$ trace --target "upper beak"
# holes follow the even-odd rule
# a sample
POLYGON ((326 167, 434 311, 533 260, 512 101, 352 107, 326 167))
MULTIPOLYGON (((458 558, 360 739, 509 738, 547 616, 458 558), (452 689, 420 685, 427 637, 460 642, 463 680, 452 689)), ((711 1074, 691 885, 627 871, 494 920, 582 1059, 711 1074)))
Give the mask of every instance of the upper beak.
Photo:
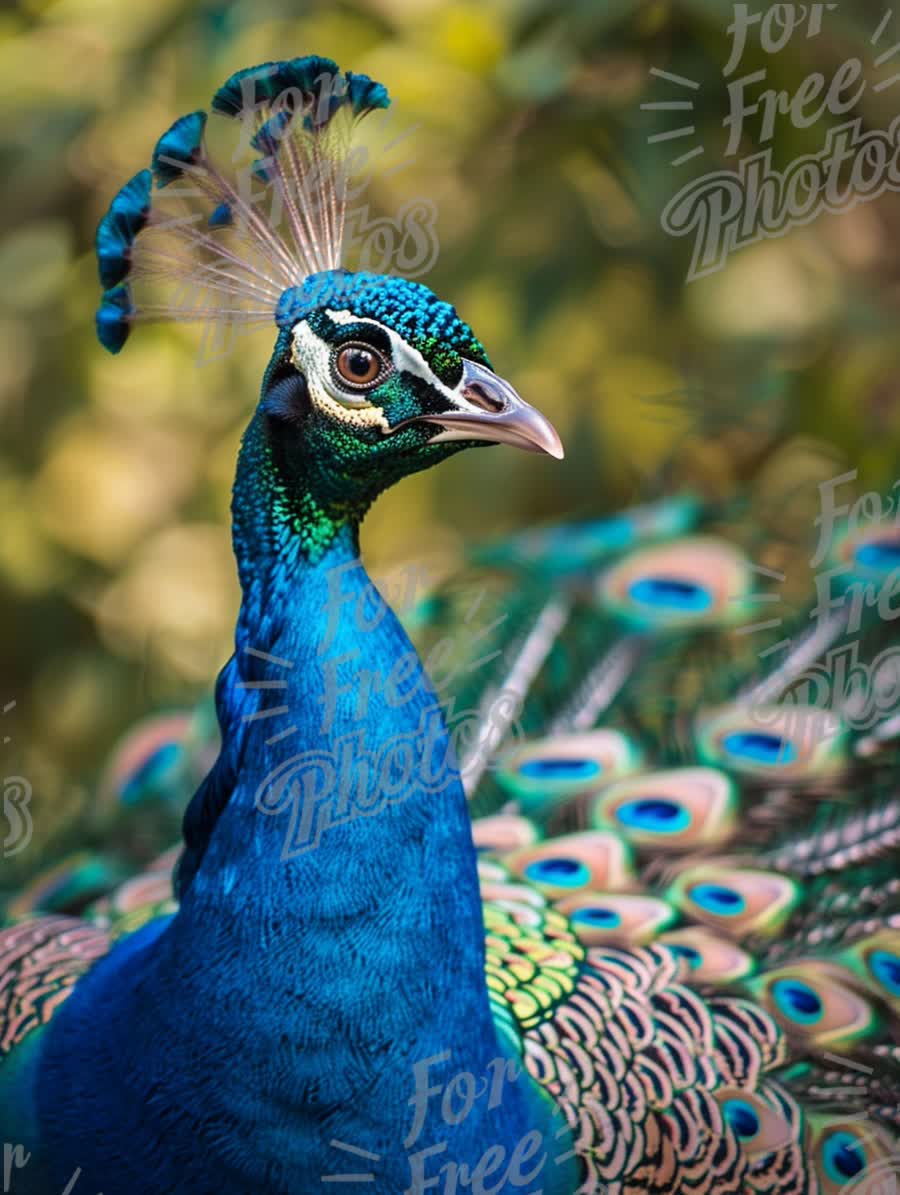
POLYGON ((537 410, 525 402, 509 384, 486 367, 465 359, 462 378, 454 395, 460 406, 446 413, 421 415, 415 420, 439 424, 444 430, 432 438, 431 443, 457 440, 479 440, 510 444, 528 451, 546 453, 557 459, 564 459, 564 450, 560 438, 552 424, 537 410))

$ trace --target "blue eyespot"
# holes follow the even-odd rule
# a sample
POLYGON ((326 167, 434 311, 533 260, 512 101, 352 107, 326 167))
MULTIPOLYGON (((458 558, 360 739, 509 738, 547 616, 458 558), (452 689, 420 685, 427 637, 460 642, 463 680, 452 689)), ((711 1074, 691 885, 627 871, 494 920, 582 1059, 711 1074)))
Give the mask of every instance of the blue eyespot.
POLYGON ((685 958, 688 962, 692 970, 696 969, 702 964, 703 960, 702 955, 695 948, 682 944, 669 944, 669 948, 676 956, 685 958))
POLYGON ((900 957, 886 951, 878 950, 871 953, 868 958, 868 966, 874 978, 892 994, 900 997, 900 957))
POLYGON ((889 539, 870 541, 860 546, 855 553, 856 560, 861 566, 883 570, 889 570, 900 566, 900 541, 889 539))
POLYGON ((744 1100, 732 1099, 725 1102, 722 1109, 725 1118, 727 1122, 741 1140, 748 1140, 754 1138, 760 1130, 760 1122, 758 1114, 752 1106, 744 1100))
POLYGON ((822 1018, 823 1006, 820 997, 809 985, 795 979, 779 979, 772 984, 772 995, 778 1008, 789 1018, 799 1024, 814 1024, 822 1018))
POLYGON ((689 893, 690 898, 704 910, 719 916, 736 916, 744 912, 746 907, 746 901, 740 893, 733 889, 722 885, 710 883, 702 883, 694 886, 689 893))
POLYGON ((602 772, 602 766, 595 760, 559 757, 527 760, 518 767, 520 774, 529 778, 541 780, 590 780, 602 772))
POLYGON ((661 833, 678 833, 689 827, 691 819, 689 812, 677 802, 666 798, 658 798, 654 797, 635 800, 622 805, 616 811, 616 816, 623 825, 639 830, 646 830, 661 833))
POLYGON ((525 867, 525 877, 537 883, 551 884, 564 887, 579 887, 589 882, 591 877, 590 872, 586 865, 575 859, 560 856, 534 860, 525 867))
POLYGON ((843 1185, 859 1174, 867 1164, 866 1154, 862 1142, 850 1132, 837 1132, 827 1139, 823 1149, 823 1158, 827 1177, 835 1184, 843 1185))
POLYGON ((712 596, 707 590, 700 586, 680 578, 658 576, 642 578, 632 583, 628 591, 634 601, 641 604, 674 611, 696 613, 707 610, 712 604, 712 596))
POLYGON ((797 756, 796 748, 789 740, 775 734, 759 732, 733 732, 723 738, 723 746, 728 752, 737 757, 742 757, 754 762, 773 766, 794 762, 797 756))
POLYGON ((622 922, 621 916, 612 909, 594 906, 579 908, 571 914, 571 921, 599 928, 607 928, 611 929, 619 927, 622 922))

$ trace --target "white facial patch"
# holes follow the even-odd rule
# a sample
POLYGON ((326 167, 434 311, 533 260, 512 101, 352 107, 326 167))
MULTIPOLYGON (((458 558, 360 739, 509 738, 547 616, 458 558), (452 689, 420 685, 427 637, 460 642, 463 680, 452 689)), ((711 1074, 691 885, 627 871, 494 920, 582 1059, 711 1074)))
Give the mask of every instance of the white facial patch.
POLYGON ((308 392, 313 405, 330 418, 354 427, 378 427, 386 434, 390 434, 391 428, 381 408, 367 402, 363 397, 357 406, 353 399, 339 394, 332 382, 330 364, 331 347, 311 330, 306 322, 302 321, 294 328, 292 336, 292 362, 306 378, 308 392))
MULTIPOLYGON (((392 430, 382 410, 361 396, 357 399, 340 391, 333 382, 330 365, 331 346, 312 331, 304 320, 294 329, 292 343, 292 360, 306 378, 311 401, 320 410, 331 418, 352 426, 363 427, 377 426, 388 435, 392 430)), ((437 377, 422 354, 392 329, 376 320, 363 318, 345 310, 326 309, 326 315, 336 324, 344 326, 363 324, 376 328, 389 339, 394 368, 420 378, 446 398, 451 409, 464 412, 479 412, 480 408, 470 403, 455 389, 449 387, 437 377)), ((432 443, 442 439, 471 438, 460 433, 444 432, 433 437, 432 443)))

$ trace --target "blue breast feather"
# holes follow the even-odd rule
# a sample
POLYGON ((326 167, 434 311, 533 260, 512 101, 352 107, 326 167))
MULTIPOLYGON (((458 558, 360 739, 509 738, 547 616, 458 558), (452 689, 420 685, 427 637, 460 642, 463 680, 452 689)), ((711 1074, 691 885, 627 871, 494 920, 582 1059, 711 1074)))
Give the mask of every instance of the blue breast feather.
MULTIPOLYGON (((355 618, 373 622, 373 590, 349 548, 299 577, 280 579, 267 604, 280 612, 268 638, 249 642, 239 627, 238 648, 222 689, 226 717, 238 730, 231 791, 177 917, 127 940, 89 973, 46 1031, 36 1088, 43 1149, 52 1157, 51 1179, 63 1184, 77 1166, 108 1195, 156 1190, 230 1193, 311 1190, 342 1165, 327 1143, 334 1136, 382 1156, 408 1133, 414 1062, 441 1057, 428 1073, 431 1083, 464 1069, 485 1074, 500 1052, 484 988, 483 926, 477 881, 464 795, 454 768, 431 793, 413 777, 395 802, 379 804, 372 790, 374 769, 362 775, 355 816, 340 818, 348 806, 321 794, 315 810, 323 831, 316 844, 290 842, 291 809, 268 813, 260 807, 260 782, 278 769, 301 769, 302 758, 334 759, 343 741, 354 741, 358 758, 415 735, 436 699, 417 668, 397 692, 416 682, 416 697, 400 705, 385 683, 383 661, 398 661, 412 648, 392 613, 363 635, 355 618), (246 680, 285 679, 276 699, 303 723, 297 733, 267 746, 282 723, 243 720, 271 701, 270 691, 238 687, 237 672, 246 680), (365 593, 359 614, 344 600, 325 652, 329 571, 341 568, 347 596, 365 593), (82 1131, 86 1118, 115 1127, 89 1142, 82 1131), (247 645, 293 665, 279 667, 241 650, 247 645)), ((450 1157, 477 1162, 489 1141, 518 1141, 545 1113, 529 1080, 497 1110, 480 1110, 455 1128, 430 1104, 417 1144, 423 1148, 450 1140, 450 1157)), ((402 1154, 385 1163, 389 1189, 403 1190, 409 1182, 409 1158, 402 1154)))

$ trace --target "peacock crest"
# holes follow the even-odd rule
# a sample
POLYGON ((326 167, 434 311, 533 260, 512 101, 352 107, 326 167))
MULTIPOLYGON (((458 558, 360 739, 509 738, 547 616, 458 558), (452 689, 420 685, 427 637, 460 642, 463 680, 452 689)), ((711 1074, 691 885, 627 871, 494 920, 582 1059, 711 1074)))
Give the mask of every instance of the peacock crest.
MULTIPOLYGON (((105 290, 96 321, 100 340, 113 353, 121 350, 135 320, 201 321, 215 331, 288 319, 289 293, 305 284, 308 298, 312 285, 327 291, 330 278, 348 262, 348 213, 360 215, 358 202, 370 171, 367 149, 353 144, 354 131, 363 119, 390 106, 387 90, 364 75, 341 71, 330 58, 306 57, 238 71, 213 96, 210 113, 200 110, 178 118, 156 143, 150 168, 140 171, 119 190, 97 231, 97 254, 100 278, 105 290)), ((429 253, 424 241, 435 213, 423 200, 403 209, 419 247, 394 254, 406 277, 414 277, 427 263, 429 253)), ((380 262, 391 259, 390 245, 381 245, 380 262)), ((394 147, 406 137, 392 135, 387 147, 394 147)))

